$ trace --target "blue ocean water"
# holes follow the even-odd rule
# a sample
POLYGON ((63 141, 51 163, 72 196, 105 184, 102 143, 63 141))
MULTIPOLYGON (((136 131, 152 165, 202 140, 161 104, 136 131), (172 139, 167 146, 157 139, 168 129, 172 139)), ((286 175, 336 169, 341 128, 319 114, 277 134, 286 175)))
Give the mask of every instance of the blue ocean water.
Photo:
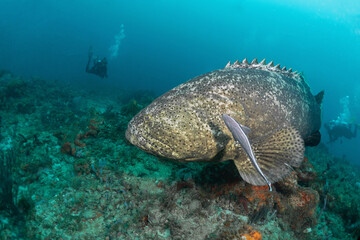
MULTIPOLYGON (((360 1, 354 0, 290 0, 214 0, 210 1, 122 0, 0 0, 0 80, 5 79, 0 85, 0 102, 10 98, 10 104, 0 109, 0 129, 10 128, 0 132, 1 148, 8 150, 6 141, 18 125, 22 127, 17 137, 22 145, 20 166, 15 172, 23 179, 16 184, 21 198, 11 196, 10 203, 16 202, 16 214, 28 216, 27 231, 37 237, 28 239, 56 238, 73 234, 63 225, 88 226, 84 232, 90 236, 112 236, 138 228, 139 222, 148 227, 150 215, 140 215, 159 206, 175 210, 170 200, 176 196, 201 199, 198 186, 209 187, 196 179, 196 174, 214 184, 204 197, 223 203, 227 185, 216 175, 223 170, 208 173, 197 165, 188 168, 176 165, 157 164, 157 159, 130 146, 117 134, 124 131, 130 115, 135 114, 141 104, 131 101, 114 112, 98 99, 106 110, 96 116, 89 107, 88 112, 81 109, 85 102, 90 105, 92 95, 71 96, 72 92, 47 100, 40 86, 26 86, 14 76, 1 78, 3 68, 26 78, 33 76, 65 83, 79 90, 141 91, 152 91, 158 96, 193 77, 223 67, 230 61, 255 58, 297 70, 303 74, 314 95, 324 90, 325 94, 322 107, 322 142, 339 161, 334 160, 321 146, 309 149, 302 169, 296 169, 300 186, 295 192, 308 198, 299 204, 308 212, 288 214, 289 209, 298 209, 298 194, 288 195, 295 202, 293 207, 279 205, 269 217, 269 222, 278 213, 291 227, 281 231, 280 235, 290 229, 298 234, 299 239, 312 231, 323 239, 345 232, 356 237, 360 233, 356 196, 360 184, 357 173, 342 158, 360 165, 360 134, 351 140, 343 137, 331 143, 324 124, 342 122, 354 127, 360 125, 360 1), (85 72, 90 45, 96 56, 108 58, 108 78, 103 79, 85 72), (41 104, 29 104, 19 96, 23 90, 38 90, 34 95, 41 104), (31 125, 22 125, 28 118, 44 124, 42 133, 34 133, 31 125), (156 205, 160 188, 162 192, 159 196, 170 206, 156 205), (300 215, 305 225, 297 226, 293 221, 300 215), (54 233, 49 230, 54 223, 58 226, 54 233), (89 234, 93 228, 104 232, 89 234), (114 119, 121 121, 120 127, 113 123, 114 119), (76 119, 70 129, 69 119, 76 119), (44 231, 37 231, 38 221, 44 231), (116 208, 117 215, 110 210, 110 206, 116 208), (91 224, 97 221, 101 222, 94 228, 91 224)), ((256 199, 270 199, 267 190, 237 183, 242 193, 249 192, 256 195, 254 202, 249 201, 254 195, 240 196, 241 215, 252 218, 247 206, 259 206, 256 199)), ((12 157, 4 152, 0 154, 0 190, 17 182, 5 162, 12 157)), ((0 213, 0 230, 7 229, 10 221, 0 213)), ((196 210, 204 202, 200 200, 187 204, 196 210)), ((278 187, 281 203, 288 200, 278 187)), ((264 239, 271 239, 270 233, 261 229, 264 239)), ((258 214, 266 214, 276 208, 271 206, 258 214)), ((50 92, 63 93, 53 87, 50 92)), ((258 232, 243 228, 253 235, 258 232)), ((168 234, 154 228, 162 236, 168 234)), ((1 198, 8 195, 0 191, 1 198)), ((15 187, 6 189, 11 193, 15 187)), ((73 230, 81 235, 81 230, 73 230)), ((225 202, 222 207, 230 205, 225 202)))
MULTIPOLYGON (((1 31, 0 46, 0 66, 23 75, 33 75, 75 83, 96 87, 115 86, 120 88, 153 90, 160 94, 195 76, 224 66, 229 61, 246 58, 251 59, 255 58, 271 60, 304 73, 313 93, 325 90, 325 97, 323 107, 323 123, 335 119, 344 109, 339 99, 350 96, 351 120, 359 124, 360 114, 359 100, 360 94, 360 57, 360 3, 354 0, 340 1, 335 0, 306 2, 302 1, 264 1, 260 0, 238 1, 145 1, 140 0, 128 1, 109 0, 105 2, 92 0, 64 1, 1 0, 0 5, 0 27, 1 31), (83 72, 87 57, 87 50, 90 45, 94 48, 95 54, 109 57, 109 79, 100 80, 83 72)), ((358 161, 358 147, 360 142, 358 138, 330 144, 332 151, 340 156, 345 154, 354 161, 358 161)), ((326 134, 323 130, 324 141, 328 142, 326 134)))

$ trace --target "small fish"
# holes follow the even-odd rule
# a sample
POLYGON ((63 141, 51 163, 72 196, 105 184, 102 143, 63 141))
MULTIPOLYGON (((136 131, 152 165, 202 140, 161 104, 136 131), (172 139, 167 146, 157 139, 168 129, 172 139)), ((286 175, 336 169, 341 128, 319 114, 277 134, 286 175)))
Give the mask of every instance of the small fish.
POLYGON ((270 182, 264 174, 258 164, 255 156, 251 147, 251 145, 247 136, 247 135, 251 130, 247 127, 240 124, 234 119, 228 115, 227 114, 223 114, 222 116, 225 123, 227 127, 230 131, 231 132, 233 137, 242 147, 245 151, 251 162, 264 180, 265 180, 269 187, 269 190, 272 191, 271 183, 270 182))

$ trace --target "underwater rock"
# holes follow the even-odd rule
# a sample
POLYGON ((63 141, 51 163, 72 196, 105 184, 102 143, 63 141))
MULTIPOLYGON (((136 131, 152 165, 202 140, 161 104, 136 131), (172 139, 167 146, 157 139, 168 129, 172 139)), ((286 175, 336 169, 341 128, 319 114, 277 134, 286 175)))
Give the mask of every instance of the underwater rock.
POLYGON ((292 172, 282 180, 278 182, 275 184, 276 188, 277 191, 282 193, 285 194, 289 194, 294 192, 298 190, 299 186, 298 184, 298 180, 297 173, 294 171, 292 172))
POLYGON ((6 87, 6 93, 7 97, 11 97, 16 98, 23 97, 26 93, 27 88, 27 84, 21 77, 18 77, 14 78, 10 81, 8 83, 6 87))
POLYGON ((0 78, 1 78, 6 75, 11 75, 12 73, 10 71, 2 69, 0 69, 0 78))
POLYGON ((297 191, 294 192, 289 195, 280 195, 275 198, 276 206, 279 215, 284 221, 288 223, 291 229, 296 233, 301 233, 307 228, 315 226, 317 223, 317 218, 316 209, 318 205, 319 201, 319 196, 318 192, 312 189, 308 188, 299 187, 297 191))
POLYGON ((76 151, 76 147, 74 146, 75 145, 69 142, 65 142, 62 146, 60 150, 62 152, 60 153, 69 154, 67 155, 75 156, 76 151))
POLYGON ((123 115, 128 115, 133 116, 141 110, 142 106, 138 104, 138 102, 136 100, 132 99, 126 104, 122 106, 121 111, 123 115))
POLYGON ((69 104, 70 109, 76 114, 81 114, 87 111, 87 101, 84 97, 78 96, 72 98, 69 104))
POLYGON ((35 107, 34 103, 30 102, 24 102, 26 101, 22 102, 21 102, 16 105, 17 111, 18 113, 25 114, 29 114, 34 112, 35 111, 35 107))
POLYGON ((309 183, 315 181, 317 174, 313 166, 309 161, 307 157, 304 157, 304 160, 299 168, 296 169, 296 171, 299 181, 302 183, 309 185, 309 183))

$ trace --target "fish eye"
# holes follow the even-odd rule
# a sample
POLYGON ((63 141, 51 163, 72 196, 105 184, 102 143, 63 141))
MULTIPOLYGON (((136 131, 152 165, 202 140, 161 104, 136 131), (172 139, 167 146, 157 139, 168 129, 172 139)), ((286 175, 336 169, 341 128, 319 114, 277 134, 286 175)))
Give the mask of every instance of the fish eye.
POLYGON ((145 115, 144 118, 145 123, 146 122, 150 121, 151 117, 150 115, 145 115))

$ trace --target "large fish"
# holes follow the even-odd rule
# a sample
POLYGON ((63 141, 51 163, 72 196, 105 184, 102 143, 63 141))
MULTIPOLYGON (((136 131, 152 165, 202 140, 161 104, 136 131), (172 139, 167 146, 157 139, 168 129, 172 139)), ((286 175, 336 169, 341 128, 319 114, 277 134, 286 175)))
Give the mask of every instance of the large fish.
POLYGON ((323 91, 314 97, 302 75, 279 65, 274 66, 272 61, 267 65, 263 59, 259 64, 255 58, 250 64, 245 58, 241 63, 237 61, 233 64, 228 63, 225 68, 213 71, 194 78, 178 86, 156 99, 147 107, 140 112, 130 121, 126 133, 126 137, 130 142, 146 152, 165 158, 183 162, 196 161, 204 161, 209 162, 233 160, 240 174, 245 181, 254 185, 264 185, 277 182, 292 171, 292 166, 300 166, 304 153, 304 145, 317 145, 320 140, 319 130, 321 123, 321 106, 323 91))

